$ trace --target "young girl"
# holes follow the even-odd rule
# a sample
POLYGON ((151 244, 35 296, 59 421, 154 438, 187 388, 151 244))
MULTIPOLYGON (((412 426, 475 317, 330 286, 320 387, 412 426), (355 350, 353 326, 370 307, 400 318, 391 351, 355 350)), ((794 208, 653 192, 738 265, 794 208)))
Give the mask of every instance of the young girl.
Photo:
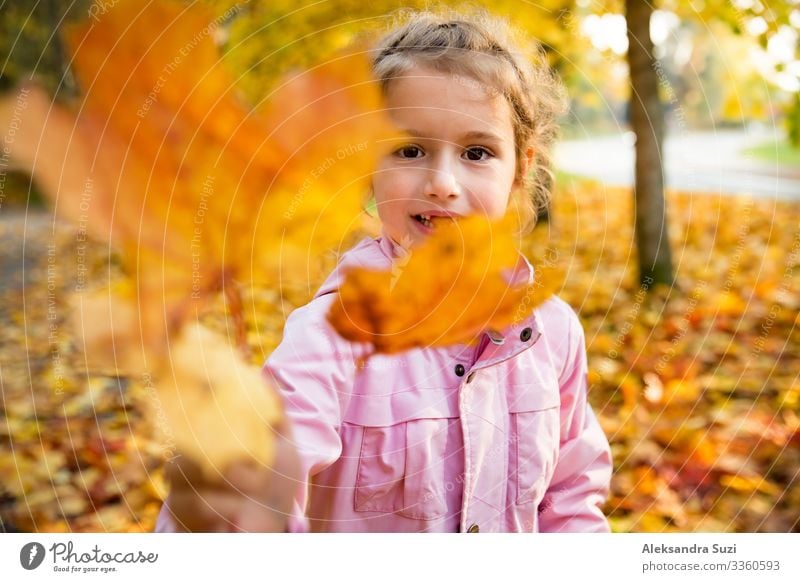
MULTIPOLYGON (((372 356, 362 369, 356 364, 369 347, 342 341, 325 320, 348 267, 356 265, 388 270, 442 221, 477 213, 500 219, 512 203, 532 220, 547 188, 550 148, 561 103, 559 88, 542 60, 534 67, 512 48, 503 24, 487 17, 449 19, 418 13, 382 41, 374 59, 374 71, 382 83, 390 116, 407 137, 382 160, 372 182, 383 233, 378 239, 365 239, 345 255, 309 304, 294 311, 286 323, 283 341, 264 366, 265 373, 284 397, 287 421, 276 470, 268 472, 240 466, 232 470, 228 483, 211 491, 183 466, 171 468, 173 489, 159 521, 159 529, 242 530, 377 532, 604 532, 610 529, 600 508, 606 497, 611 472, 610 447, 587 402, 586 361, 583 332, 574 311, 554 297, 523 320, 499 333, 486 331, 476 346, 418 349, 394 356, 372 356)), ((523 284, 533 280, 532 267, 521 256, 514 279, 523 284)))

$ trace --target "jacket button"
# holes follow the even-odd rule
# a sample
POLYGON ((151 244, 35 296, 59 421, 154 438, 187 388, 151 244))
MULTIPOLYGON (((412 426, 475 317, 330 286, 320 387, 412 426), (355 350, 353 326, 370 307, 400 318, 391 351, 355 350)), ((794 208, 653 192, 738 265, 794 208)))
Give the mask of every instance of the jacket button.
POLYGON ((477 524, 473 524, 468 528, 467 533, 479 533, 479 527, 477 524))
POLYGON ((521 341, 525 342, 529 341, 532 335, 532 329, 529 327, 527 327, 522 330, 520 337, 521 341))
POLYGON ((457 364, 455 367, 455 372, 457 376, 462 377, 465 373, 465 367, 461 364, 457 364))

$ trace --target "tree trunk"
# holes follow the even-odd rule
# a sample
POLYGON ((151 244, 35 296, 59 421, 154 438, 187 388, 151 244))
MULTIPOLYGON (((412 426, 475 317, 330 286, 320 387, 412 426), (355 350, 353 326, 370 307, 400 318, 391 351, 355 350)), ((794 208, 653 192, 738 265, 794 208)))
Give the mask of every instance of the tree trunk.
POLYGON ((664 114, 658 94, 660 68, 653 54, 653 45, 650 37, 649 28, 653 5, 647 0, 625 0, 629 47, 627 55, 631 81, 630 114, 631 125, 636 137, 634 198, 635 202, 635 231, 638 254, 640 284, 648 288, 660 283, 671 285, 673 281, 673 270, 666 223, 666 205, 664 195, 663 158, 664 114))

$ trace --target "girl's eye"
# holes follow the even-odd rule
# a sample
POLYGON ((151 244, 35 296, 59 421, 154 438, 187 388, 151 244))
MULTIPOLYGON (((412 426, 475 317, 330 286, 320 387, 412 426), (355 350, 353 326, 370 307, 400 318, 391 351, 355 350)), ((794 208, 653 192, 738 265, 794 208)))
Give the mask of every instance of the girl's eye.
POLYGON ((411 145, 407 145, 409 146, 404 146, 397 150, 396 151, 396 155, 401 158, 406 159, 413 159, 417 158, 422 157, 423 153, 419 147, 411 145))
POLYGON ((473 146, 465 149, 464 155, 468 160, 473 161, 484 161, 492 157, 492 153, 487 149, 481 146, 473 146))

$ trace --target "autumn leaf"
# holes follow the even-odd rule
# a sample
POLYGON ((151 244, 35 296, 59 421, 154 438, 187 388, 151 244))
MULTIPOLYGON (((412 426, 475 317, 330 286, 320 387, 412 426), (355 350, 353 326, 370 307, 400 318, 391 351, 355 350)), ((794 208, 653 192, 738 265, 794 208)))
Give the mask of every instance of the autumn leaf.
POLYGON ((138 331, 139 320, 131 286, 129 281, 123 281, 103 288, 88 290, 71 294, 68 301, 70 315, 69 326, 76 345, 91 362, 90 369, 96 374, 123 375, 135 374, 148 369, 147 351, 141 343, 138 331))
POLYGON ((308 71, 294 72, 255 110, 232 91, 235 81, 223 65, 213 36, 219 25, 199 4, 188 7, 176 2, 146 3, 120 0, 98 17, 68 27, 64 36, 82 98, 71 106, 53 103, 33 84, 0 102, 3 122, 21 114, 16 102, 21 98, 24 131, 10 154, 16 166, 32 173, 58 214, 97 239, 111 242, 131 283, 87 292, 73 298, 72 327, 90 370, 119 374, 153 374, 164 399, 163 410, 171 424, 185 429, 206 424, 215 430, 180 445, 215 472, 227 458, 250 453, 265 464, 269 460, 267 423, 279 415, 274 399, 244 399, 248 382, 262 392, 266 382, 243 362, 248 358, 240 283, 276 286, 309 276, 322 251, 343 243, 358 226, 373 166, 393 130, 382 112, 380 89, 372 78, 363 46, 335 56, 308 71), (235 326, 233 337, 243 351, 236 361, 224 336, 186 326, 198 317, 221 290, 235 326), (206 366, 198 371, 186 345, 203 355, 206 366), (227 434, 223 425, 235 418, 227 434))
POLYGON ((197 323, 186 325, 170 346, 170 357, 160 375, 157 400, 150 402, 152 415, 164 415, 169 421, 169 431, 179 451, 198 461, 209 480, 220 478, 229 463, 249 459, 268 467, 274 459, 274 436, 271 428, 282 418, 282 407, 276 392, 266 386, 259 367, 245 363, 235 348, 223 337, 197 323))
MULTIPOLYGON (((198 4, 188 8, 173 2, 147 3, 122 0, 99 17, 70 27, 65 36, 83 98, 74 108, 53 104, 34 86, 22 88, 24 132, 10 153, 16 166, 30 171, 53 203, 58 215, 78 224, 90 234, 113 243, 134 283, 134 298, 144 343, 163 346, 170 329, 176 329, 215 292, 233 280, 271 284, 309 275, 320 253, 341 243, 358 227, 371 172, 386 137, 394 132, 381 109, 381 95, 361 49, 334 56, 310 71, 294 73, 266 98, 266 105, 255 111, 232 92, 233 80, 222 64, 213 36, 216 24, 198 4)), ((0 104, 4 121, 15 113, 13 95, 0 104)))
MULTIPOLYGON (((77 125, 86 148, 98 157, 106 178, 95 197, 113 199, 113 205, 91 202, 88 215, 95 232, 117 242, 130 273, 136 273, 142 326, 149 331, 177 325, 193 310, 192 304, 231 279, 273 284, 282 266, 292 265, 284 275, 305 274, 319 252, 337 245, 356 225, 379 147, 375 144, 392 130, 380 110, 380 91, 371 79, 366 59, 356 52, 336 56, 312 70, 294 74, 266 99, 267 105, 257 113, 232 93, 233 79, 223 67, 213 37, 214 23, 204 9, 165 2, 146 5, 124 1, 113 7, 96 23, 89 21, 70 29, 66 37, 74 58, 74 70, 85 95, 77 125)), ((80 220, 82 198, 57 199, 57 210, 74 220, 80 220)))
POLYGON ((377 353, 395 353, 417 347, 473 343, 485 329, 499 330, 525 317, 537 306, 552 295, 555 289, 554 278, 544 273, 539 274, 536 284, 511 282, 511 278, 520 258, 513 233, 516 219, 510 214, 501 221, 492 221, 485 217, 475 216, 438 226, 436 231, 417 247, 412 248, 406 263, 385 272, 356 268, 349 271, 339 292, 339 301, 333 304, 328 319, 339 334, 349 341, 371 343, 377 353))

